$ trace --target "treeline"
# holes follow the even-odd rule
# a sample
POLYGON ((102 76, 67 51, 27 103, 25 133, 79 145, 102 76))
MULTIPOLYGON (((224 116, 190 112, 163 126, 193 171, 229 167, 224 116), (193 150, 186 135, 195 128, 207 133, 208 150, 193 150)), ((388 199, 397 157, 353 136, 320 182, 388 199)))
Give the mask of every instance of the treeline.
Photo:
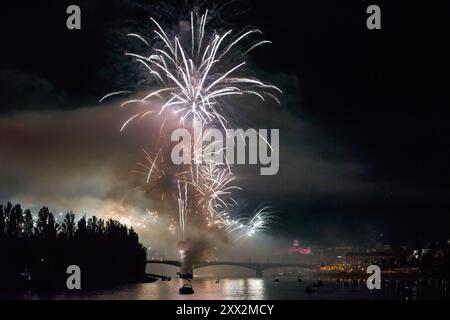
POLYGON ((113 219, 106 220, 83 216, 77 221, 74 212, 67 212, 60 223, 56 221, 55 217, 46 206, 40 209, 35 219, 29 210, 23 210, 21 206, 8 203, 0 206, 0 287, 7 287, 16 288, 21 285, 33 286, 45 289, 65 288, 67 276, 66 270, 69 265, 78 265, 81 269, 82 288, 98 285, 138 281, 144 276, 145 270, 146 250, 139 242, 138 234, 134 230, 113 219))

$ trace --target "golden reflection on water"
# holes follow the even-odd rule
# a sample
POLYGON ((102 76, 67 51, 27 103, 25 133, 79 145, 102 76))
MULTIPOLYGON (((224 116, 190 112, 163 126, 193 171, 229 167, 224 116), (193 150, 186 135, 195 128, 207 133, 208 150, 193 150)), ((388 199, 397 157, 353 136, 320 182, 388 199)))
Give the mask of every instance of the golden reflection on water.
POLYGON ((46 297, 39 296, 29 297, 33 299, 106 299, 119 300, 123 299, 130 300, 236 300, 241 299, 260 300, 265 299, 265 284, 268 280, 258 279, 221 279, 219 282, 212 278, 197 278, 191 281, 192 286, 195 292, 193 295, 180 295, 178 289, 188 281, 176 278, 171 281, 159 281, 152 283, 134 284, 112 287, 111 288, 74 293, 62 293, 46 297))
POLYGON ((261 279, 227 279, 224 283, 223 290, 224 294, 223 298, 227 300, 230 299, 241 299, 242 295, 246 296, 250 300, 264 300, 264 281, 261 279))
POLYGON ((312 294, 305 293, 305 288, 312 285, 312 281, 304 281, 300 283, 295 279, 281 279, 277 283, 273 279, 243 278, 228 278, 218 281, 214 278, 196 278, 191 281, 195 293, 191 295, 179 295, 179 288, 188 281, 173 277, 171 281, 158 281, 153 283, 131 284, 117 286, 96 290, 83 290, 79 292, 64 292, 52 294, 47 294, 32 292, 22 299, 52 299, 125 300, 261 300, 272 299, 276 300, 291 299, 386 299, 398 298, 383 290, 372 292, 365 286, 355 288, 351 287, 344 287, 334 282, 326 283, 324 287, 312 294))

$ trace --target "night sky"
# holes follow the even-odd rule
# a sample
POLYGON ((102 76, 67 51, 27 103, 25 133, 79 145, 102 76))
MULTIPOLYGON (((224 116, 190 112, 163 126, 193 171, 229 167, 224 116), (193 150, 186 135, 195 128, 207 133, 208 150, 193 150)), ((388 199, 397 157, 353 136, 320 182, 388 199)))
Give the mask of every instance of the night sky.
MULTIPOLYGON (((274 229, 284 236, 326 243, 374 239, 377 234, 384 234, 386 239, 396 241, 418 241, 450 238, 450 171, 449 80, 450 70, 449 5, 443 2, 411 1, 295 1, 289 0, 261 1, 236 1, 222 9, 223 24, 238 27, 256 24, 273 44, 255 52, 251 63, 260 77, 277 85, 285 91, 281 107, 271 107, 257 116, 258 127, 280 127, 281 151, 280 173, 275 177, 251 177, 242 171, 244 191, 241 199, 246 207, 268 200, 277 208, 280 218, 274 229), (380 5, 382 12, 382 31, 366 29, 366 7, 371 4, 380 5)), ((42 1, 10 1, 0 6, 0 201, 18 200, 37 207, 44 205, 77 210, 91 210, 92 206, 81 205, 87 194, 104 199, 115 199, 131 182, 116 182, 127 175, 135 160, 130 157, 118 157, 119 150, 135 149, 144 139, 131 146, 126 136, 115 137, 111 126, 116 132, 125 118, 116 108, 110 117, 107 107, 98 105, 98 100, 107 93, 126 85, 131 70, 123 63, 123 31, 144 29, 150 16, 162 15, 164 6, 155 1, 42 1), (82 31, 66 30, 66 6, 77 3, 82 9, 82 31), (109 161, 118 164, 111 169, 116 176, 90 184, 83 182, 83 177, 77 170, 100 174, 109 161), (112 182, 121 186, 99 193, 100 184, 112 182), (77 187, 64 188, 68 180, 77 187)), ((183 13, 184 1, 164 1, 175 6, 171 14, 183 13)))

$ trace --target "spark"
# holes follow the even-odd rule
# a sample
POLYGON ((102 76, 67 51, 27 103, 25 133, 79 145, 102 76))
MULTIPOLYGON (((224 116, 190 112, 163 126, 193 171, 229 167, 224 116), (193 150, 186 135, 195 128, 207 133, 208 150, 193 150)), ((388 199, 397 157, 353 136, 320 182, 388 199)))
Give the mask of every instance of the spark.
MULTIPOLYGON (((126 52, 125 55, 141 66, 153 81, 152 85, 121 104, 123 108, 141 107, 138 112, 134 112, 122 125, 121 132, 133 121, 152 116, 162 117, 160 132, 161 136, 169 116, 175 118, 178 125, 196 130, 198 125, 201 130, 218 127, 225 130, 230 118, 236 118, 233 112, 238 112, 239 106, 233 97, 250 96, 264 101, 268 98, 279 104, 278 94, 283 93, 278 87, 260 80, 249 73, 246 55, 258 48, 272 42, 260 38, 263 32, 257 28, 247 29, 236 33, 232 30, 209 30, 207 26, 209 18, 207 10, 203 15, 198 16, 191 12, 189 35, 167 32, 154 18, 149 19, 154 28, 152 36, 148 37, 135 33, 129 33, 128 37, 135 39, 145 46, 144 52, 126 52)), ((268 231, 275 217, 271 208, 267 206, 258 207, 251 215, 232 220, 229 211, 239 205, 233 194, 243 189, 236 185, 237 180, 229 163, 217 163, 212 160, 202 161, 202 157, 213 149, 215 142, 203 146, 199 141, 194 141, 193 155, 194 163, 190 165, 178 166, 165 160, 168 156, 162 149, 166 147, 164 138, 160 136, 156 153, 144 152, 146 162, 137 164, 140 169, 135 171, 145 176, 145 184, 139 187, 149 194, 155 194, 162 201, 174 201, 178 217, 178 223, 172 218, 168 228, 171 235, 179 228, 183 242, 188 221, 199 221, 190 218, 190 214, 199 214, 203 219, 202 226, 226 231, 230 234, 236 234, 238 239, 251 237, 258 233, 268 231)), ((103 97, 100 102, 119 95, 131 94, 131 91, 123 90, 110 93, 103 97)), ((147 218, 151 220, 156 217, 149 210, 147 218)), ((184 256, 186 251, 179 254, 184 256)))
POLYGON ((272 207, 265 205, 257 207, 249 217, 245 216, 232 221, 228 221, 228 228, 231 233, 237 233, 237 240, 253 237, 256 234, 269 231, 270 224, 274 222, 276 218, 275 213, 272 207))
MULTIPOLYGON (((190 41, 183 41, 179 35, 172 35, 165 31, 155 19, 151 18, 151 22, 154 26, 154 38, 152 46, 144 36, 134 33, 127 36, 136 38, 148 47, 149 52, 140 54, 128 52, 125 54, 134 59, 136 63, 142 64, 156 82, 156 89, 146 93, 142 98, 128 100, 121 105, 140 104, 157 100, 158 115, 163 114, 165 110, 169 109, 175 112, 179 117, 180 124, 184 125, 186 121, 200 120, 204 124, 218 123, 225 129, 227 118, 223 108, 224 104, 222 100, 226 97, 233 96, 253 95, 264 101, 267 96, 279 103, 275 93, 283 93, 278 87, 265 83, 258 79, 247 75, 245 56, 256 48, 272 42, 253 38, 263 33, 258 29, 253 29, 235 34, 230 30, 222 32, 215 31, 209 32, 206 27, 208 18, 208 10, 198 19, 191 12, 190 19, 190 41), (188 47, 184 46, 189 43, 188 47)), ((128 119, 123 126, 122 130, 133 120, 149 115, 148 111, 140 111, 128 119)), ((101 101, 118 94, 129 93, 128 91, 118 91, 105 96, 101 101)), ((150 108, 155 108, 155 104, 150 104, 150 108)))
POLYGON ((180 228, 183 234, 184 234, 185 230, 186 220, 187 202, 188 198, 187 186, 186 183, 181 183, 181 185, 179 180, 177 181, 178 187, 178 194, 179 192, 178 204, 179 216, 180 228))

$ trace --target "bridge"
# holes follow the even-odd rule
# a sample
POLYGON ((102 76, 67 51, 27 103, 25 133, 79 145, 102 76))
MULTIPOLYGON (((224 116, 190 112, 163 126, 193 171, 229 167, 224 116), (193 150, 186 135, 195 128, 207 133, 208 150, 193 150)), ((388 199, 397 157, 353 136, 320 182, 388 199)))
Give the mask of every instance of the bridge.
MULTIPOLYGON (((256 277, 261 278, 264 270, 275 268, 285 267, 289 267, 305 269, 312 269, 317 270, 318 266, 317 265, 297 263, 293 263, 259 262, 247 262, 225 261, 203 261, 193 265, 193 270, 200 268, 210 266, 235 266, 242 267, 256 271, 256 277)), ((181 262, 176 260, 147 260, 146 263, 149 264, 160 264, 171 265, 177 267, 181 267, 181 262)))

